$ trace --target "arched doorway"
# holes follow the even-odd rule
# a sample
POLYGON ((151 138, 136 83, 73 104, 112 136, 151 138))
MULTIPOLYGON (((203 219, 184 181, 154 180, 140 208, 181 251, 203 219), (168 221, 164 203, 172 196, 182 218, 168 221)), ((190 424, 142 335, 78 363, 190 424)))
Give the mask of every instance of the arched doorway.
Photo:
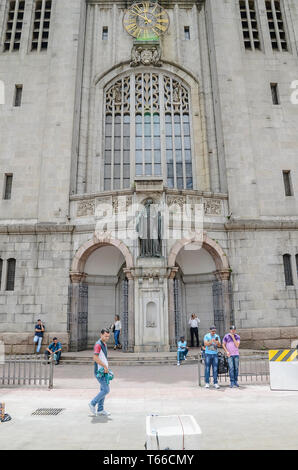
POLYGON ((171 348, 174 348, 180 335, 187 335, 190 341, 190 335, 188 321, 192 313, 196 313, 200 319, 200 335, 201 339, 213 323, 216 325, 218 332, 221 336, 226 332, 230 324, 234 320, 233 315, 232 292, 230 278, 230 270, 227 258, 219 244, 208 237, 205 232, 202 247, 198 248, 191 240, 182 240, 176 243, 172 249, 169 258, 169 263, 172 267, 169 279, 169 327, 171 348))
POLYGON ((117 240, 110 240, 100 241, 96 239, 85 243, 77 252, 74 258, 70 275, 71 283, 69 289, 69 301, 68 324, 70 335, 70 351, 78 351, 90 348, 98 338, 101 328, 108 327, 113 323, 115 314, 119 314, 122 322, 122 339, 123 351, 133 351, 134 339, 133 280, 131 275, 132 259, 129 251, 125 245, 117 240))

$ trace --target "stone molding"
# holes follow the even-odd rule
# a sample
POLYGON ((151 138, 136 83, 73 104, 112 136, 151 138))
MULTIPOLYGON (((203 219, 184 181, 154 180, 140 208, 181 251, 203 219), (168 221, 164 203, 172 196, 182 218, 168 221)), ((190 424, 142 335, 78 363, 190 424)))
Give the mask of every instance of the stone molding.
MULTIPOLYGON (((200 10, 204 4, 206 0, 158 0, 158 3, 164 8, 173 8, 176 4, 180 7, 191 9, 196 4, 200 10)), ((132 5, 136 0, 86 0, 86 3, 90 5, 97 5, 101 6, 105 8, 112 8, 114 4, 121 8, 125 9, 132 5)))

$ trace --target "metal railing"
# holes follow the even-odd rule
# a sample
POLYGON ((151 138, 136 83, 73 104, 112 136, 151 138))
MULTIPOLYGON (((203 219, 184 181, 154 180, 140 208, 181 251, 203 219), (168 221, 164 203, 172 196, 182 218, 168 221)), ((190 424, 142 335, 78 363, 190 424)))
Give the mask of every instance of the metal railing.
MULTIPOLYGON (((268 353, 261 354, 243 355, 240 354, 239 368, 238 383, 243 385, 248 384, 266 384, 270 382, 269 361, 268 357, 268 353)), ((199 386, 203 386, 205 383, 205 366, 204 361, 200 354, 198 357, 198 380, 199 386)), ((227 373, 218 375, 218 380, 219 384, 230 384, 229 372, 227 370, 227 373)), ((211 367, 210 379, 213 380, 212 371, 211 367)))
POLYGON ((44 386, 48 385, 49 390, 53 388, 53 382, 54 362, 45 360, 43 356, 39 355, 6 355, 3 363, 0 363, 0 386, 44 386))

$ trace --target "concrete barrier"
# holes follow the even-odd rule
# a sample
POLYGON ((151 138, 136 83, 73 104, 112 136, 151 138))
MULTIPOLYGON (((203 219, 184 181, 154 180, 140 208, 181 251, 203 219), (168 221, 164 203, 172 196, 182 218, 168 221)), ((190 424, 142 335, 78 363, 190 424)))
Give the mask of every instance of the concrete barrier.
POLYGON ((270 385, 271 390, 292 391, 298 391, 298 349, 286 349, 284 350, 270 350, 269 353, 270 385))

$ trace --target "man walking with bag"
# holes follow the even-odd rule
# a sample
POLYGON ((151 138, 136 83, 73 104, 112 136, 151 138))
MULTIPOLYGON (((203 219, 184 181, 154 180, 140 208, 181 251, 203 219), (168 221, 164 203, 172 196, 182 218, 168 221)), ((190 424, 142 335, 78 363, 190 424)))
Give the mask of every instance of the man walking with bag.
POLYGON ((230 386, 231 388, 235 387, 239 388, 238 380, 239 360, 239 354, 240 336, 236 334, 236 328, 234 324, 230 328, 230 333, 224 336, 222 345, 227 355, 228 359, 229 370, 230 380, 230 386))
POLYGON ((105 374, 109 373, 108 367, 107 350, 107 343, 110 337, 110 333, 108 329, 102 329, 101 332, 100 339, 96 343, 94 347, 94 353, 93 357, 94 361, 94 374, 100 385, 100 391, 98 395, 89 403, 89 407, 93 415, 100 416, 108 416, 111 414, 104 410, 104 403, 106 395, 110 392, 110 389, 106 379, 105 374), (104 371, 104 374, 100 376, 98 374, 99 369, 103 367, 104 371))

